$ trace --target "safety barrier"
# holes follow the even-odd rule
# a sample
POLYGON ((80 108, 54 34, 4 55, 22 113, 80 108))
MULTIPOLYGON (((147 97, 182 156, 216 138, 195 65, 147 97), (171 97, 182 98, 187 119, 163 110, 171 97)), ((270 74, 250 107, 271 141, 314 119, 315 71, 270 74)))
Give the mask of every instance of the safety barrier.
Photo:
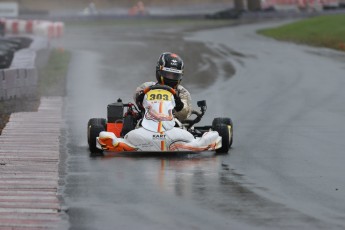
POLYGON ((37 93, 38 76, 36 66, 37 54, 41 50, 46 50, 49 46, 49 42, 41 38, 36 39, 34 37, 31 45, 28 49, 24 49, 16 52, 10 68, 6 69, 0 70, 0 100, 9 100, 18 98, 29 97, 35 97, 37 93))
POLYGON ((28 97, 35 97, 37 90, 37 72, 35 68, 31 68, 27 69, 11 69, 1 70, 0 93, 0 100, 8 100, 17 98, 28 97))
POLYGON ((64 27, 65 27, 63 22, 55 22, 39 20, 32 20, 10 19, 1 19, 1 20, 5 25, 5 33, 8 34, 31 34, 39 36, 43 36, 49 38, 58 38, 62 36, 63 36, 64 31, 64 27))

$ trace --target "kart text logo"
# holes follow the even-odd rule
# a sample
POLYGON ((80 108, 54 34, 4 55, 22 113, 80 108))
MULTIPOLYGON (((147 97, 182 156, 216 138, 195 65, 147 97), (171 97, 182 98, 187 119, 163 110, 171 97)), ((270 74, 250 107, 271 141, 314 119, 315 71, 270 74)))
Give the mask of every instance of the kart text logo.
POLYGON ((177 60, 173 59, 171 62, 172 67, 173 66, 177 66, 177 60))
POLYGON ((153 140, 165 140, 166 139, 166 135, 164 134, 155 134, 157 135, 152 135, 153 140))

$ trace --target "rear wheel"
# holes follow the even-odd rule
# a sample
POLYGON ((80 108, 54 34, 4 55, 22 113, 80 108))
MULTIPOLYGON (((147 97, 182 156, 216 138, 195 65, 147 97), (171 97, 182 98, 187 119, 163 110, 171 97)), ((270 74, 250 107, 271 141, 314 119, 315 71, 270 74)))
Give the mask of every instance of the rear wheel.
POLYGON ((221 148, 216 150, 217 153, 227 153, 231 146, 232 146, 233 140, 233 124, 231 119, 229 118, 215 118, 212 123, 212 129, 218 132, 219 134, 222 138, 222 146, 221 148))
POLYGON ((96 139, 99 135, 99 133, 106 130, 106 119, 102 118, 93 118, 89 120, 88 124, 87 135, 89 147, 90 152, 93 153, 101 153, 104 151, 102 150, 97 148, 96 145, 96 139))

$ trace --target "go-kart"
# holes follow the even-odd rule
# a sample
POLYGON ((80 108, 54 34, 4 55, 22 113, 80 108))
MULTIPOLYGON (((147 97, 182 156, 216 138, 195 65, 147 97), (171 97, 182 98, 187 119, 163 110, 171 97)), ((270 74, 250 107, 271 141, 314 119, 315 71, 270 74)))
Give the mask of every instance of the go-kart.
POLYGON ((188 152, 215 151, 218 153, 228 153, 233 141, 233 124, 231 119, 222 117, 213 119, 212 125, 198 127, 194 125, 200 122, 206 111, 207 107, 205 100, 196 102, 201 111, 192 110, 192 115, 197 116, 193 119, 188 119, 181 122, 174 117, 174 112, 176 91, 168 86, 160 85, 155 85, 147 88, 143 91, 144 95, 142 106, 145 110, 139 110, 137 106, 132 103, 124 104, 121 99, 107 106, 107 119, 103 118, 93 118, 88 121, 87 134, 89 149, 91 153, 103 153, 103 151, 116 152, 128 152, 143 151, 154 152, 159 151, 166 152, 181 151, 188 152))

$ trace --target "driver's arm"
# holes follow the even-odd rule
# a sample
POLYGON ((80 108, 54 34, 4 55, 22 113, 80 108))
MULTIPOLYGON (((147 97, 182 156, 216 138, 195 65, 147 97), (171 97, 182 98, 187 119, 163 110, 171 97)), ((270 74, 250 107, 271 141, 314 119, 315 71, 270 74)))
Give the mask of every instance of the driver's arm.
POLYGON ((191 115, 192 107, 191 102, 191 98, 190 94, 185 88, 180 85, 178 88, 177 93, 184 105, 182 110, 178 112, 175 113, 176 118, 181 121, 185 120, 191 115))
MULTIPOLYGON (((137 100, 138 102, 138 97, 142 92, 144 89, 148 87, 157 84, 154 82, 146 82, 140 85, 140 86, 136 88, 136 91, 133 97, 134 101, 137 105, 138 106, 139 106, 137 100)), ((141 102, 142 104, 142 101, 141 102)))

